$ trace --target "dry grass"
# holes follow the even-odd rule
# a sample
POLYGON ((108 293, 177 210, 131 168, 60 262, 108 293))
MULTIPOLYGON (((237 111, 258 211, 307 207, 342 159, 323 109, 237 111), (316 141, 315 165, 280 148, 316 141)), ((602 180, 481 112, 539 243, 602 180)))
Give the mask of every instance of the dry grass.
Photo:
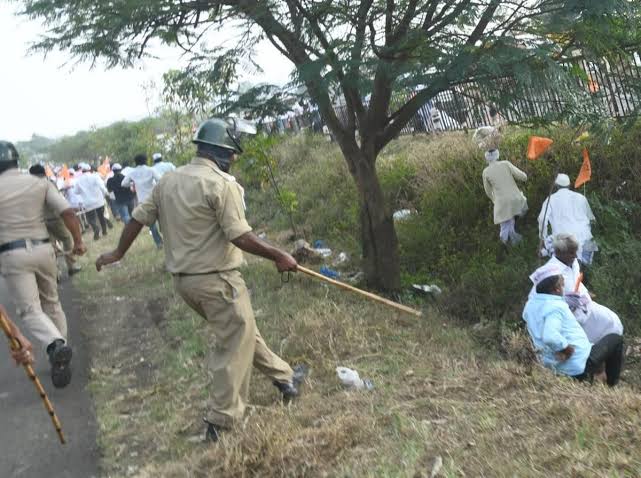
MULTIPOLYGON (((137 242, 121 265, 98 275, 87 266, 79 279, 85 292, 87 331, 92 341, 94 356, 91 390, 96 401, 105 476, 172 477, 178 478, 315 476, 412 477, 429 476, 436 456, 444 460, 440 476, 641 476, 640 399, 637 391, 626 385, 613 390, 576 384, 535 367, 528 373, 517 361, 503 361, 497 352, 482 348, 469 332, 430 311, 419 322, 299 276, 285 286, 270 264, 253 260, 245 272, 262 333, 274 349, 291 362, 305 361, 313 368, 301 399, 287 408, 279 403, 276 389, 257 373, 253 380, 250 409, 244 421, 213 447, 202 443, 201 413, 207 402, 207 384, 202 366, 211 331, 173 294, 170 277, 163 272, 162 259, 146 235, 137 242), (372 392, 347 392, 339 386, 333 369, 339 365, 353 367, 376 384, 372 392)), ((98 242, 87 261, 109 246, 98 242)), ((518 350, 520 337, 513 337, 507 344, 518 350)))

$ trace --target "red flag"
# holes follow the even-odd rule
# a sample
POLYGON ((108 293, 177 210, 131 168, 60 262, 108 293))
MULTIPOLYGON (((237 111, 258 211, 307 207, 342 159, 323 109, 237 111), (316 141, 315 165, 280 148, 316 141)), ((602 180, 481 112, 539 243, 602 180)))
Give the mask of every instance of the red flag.
POLYGON ((543 137, 533 136, 529 138, 527 156, 529 160, 536 160, 550 148, 553 143, 553 140, 543 137))
POLYGON ((583 148, 583 163, 578 176, 575 182, 575 188, 578 188, 587 182, 591 180, 591 176, 592 172, 590 159, 589 154, 587 148, 583 148))

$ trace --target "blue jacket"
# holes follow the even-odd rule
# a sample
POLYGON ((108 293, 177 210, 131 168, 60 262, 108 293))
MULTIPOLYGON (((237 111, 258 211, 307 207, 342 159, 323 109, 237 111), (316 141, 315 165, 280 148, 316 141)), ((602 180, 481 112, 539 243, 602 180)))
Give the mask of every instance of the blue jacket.
POLYGON ((584 331, 570 310, 562 296, 543 294, 537 293, 527 301, 522 317, 526 321, 528 330, 542 362, 545 366, 565 375, 575 376, 583 373, 592 347, 584 331), (554 354, 564 349, 569 345, 574 346, 576 352, 567 360, 559 363, 554 354))

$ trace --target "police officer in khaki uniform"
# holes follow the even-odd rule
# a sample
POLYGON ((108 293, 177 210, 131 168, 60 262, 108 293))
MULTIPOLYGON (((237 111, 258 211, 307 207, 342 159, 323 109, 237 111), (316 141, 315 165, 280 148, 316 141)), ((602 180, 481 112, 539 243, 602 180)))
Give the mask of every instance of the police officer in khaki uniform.
POLYGON ((17 315, 35 338, 45 346, 50 360, 52 381, 55 387, 66 387, 72 378, 70 365, 72 350, 67 344, 67 322, 59 300, 57 288, 57 268, 55 256, 44 222, 46 209, 60 216, 71 233, 74 241, 73 252, 79 256, 87 251, 82 241, 79 223, 73 210, 52 184, 30 175, 21 173, 18 169, 18 153, 11 143, 0 140, 0 273, 5 279, 9 293, 15 304, 17 315))
MULTIPOLYGON (((47 210, 45 217, 45 225, 50 237, 53 241, 54 249, 57 250, 56 241, 62 245, 62 249, 68 270, 68 275, 71 276, 81 271, 81 267, 76 263, 76 259, 73 253, 73 239, 69 231, 66 227, 62 218, 51 211, 47 210)), ((46 181, 50 181, 46 177, 46 172, 44 167, 40 163, 29 167, 29 173, 46 181)))
POLYGON ((208 357, 208 367, 212 381, 211 404, 205 419, 208 439, 217 442, 220 430, 230 427, 241 418, 247 404, 252 365, 270 378, 287 401, 299 395, 298 389, 307 371, 304 366, 291 367, 268 348, 257 328, 247 288, 238 269, 243 263, 242 250, 274 261, 278 271, 295 271, 298 265, 293 257, 259 239, 252 231, 245 218, 243 191, 233 176, 228 174, 230 165, 241 151, 236 128, 221 119, 210 119, 201 124, 194 139, 198 149, 196 158, 189 164, 164 175, 147 200, 134 210, 132 220, 124 229, 117 249, 98 257, 96 268, 121 260, 145 224, 149 226, 159 220, 163 231, 167 270, 173 274, 175 287, 187 304, 210 323, 217 340, 208 357))

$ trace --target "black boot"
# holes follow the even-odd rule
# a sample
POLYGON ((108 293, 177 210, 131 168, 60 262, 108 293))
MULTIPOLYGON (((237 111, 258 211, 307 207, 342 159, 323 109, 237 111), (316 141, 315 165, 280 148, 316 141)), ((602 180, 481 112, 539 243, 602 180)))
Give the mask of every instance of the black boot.
POLYGON ((218 442, 220 438, 220 434, 222 430, 221 427, 210 422, 205 419, 203 420, 207 427, 205 433, 205 441, 208 443, 214 443, 218 442))
POLYGON ((291 383, 289 382, 282 382, 274 381, 272 385, 276 386, 283 396, 283 402, 288 403, 300 395, 300 387, 309 372, 309 368, 303 364, 299 364, 293 367, 294 375, 291 383))
POLYGON ((51 377, 54 387, 59 388, 64 388, 70 383, 72 374, 70 364, 72 356, 72 349, 63 340, 59 339, 51 343, 47 348, 47 352, 49 356, 49 360, 51 365, 51 377))

